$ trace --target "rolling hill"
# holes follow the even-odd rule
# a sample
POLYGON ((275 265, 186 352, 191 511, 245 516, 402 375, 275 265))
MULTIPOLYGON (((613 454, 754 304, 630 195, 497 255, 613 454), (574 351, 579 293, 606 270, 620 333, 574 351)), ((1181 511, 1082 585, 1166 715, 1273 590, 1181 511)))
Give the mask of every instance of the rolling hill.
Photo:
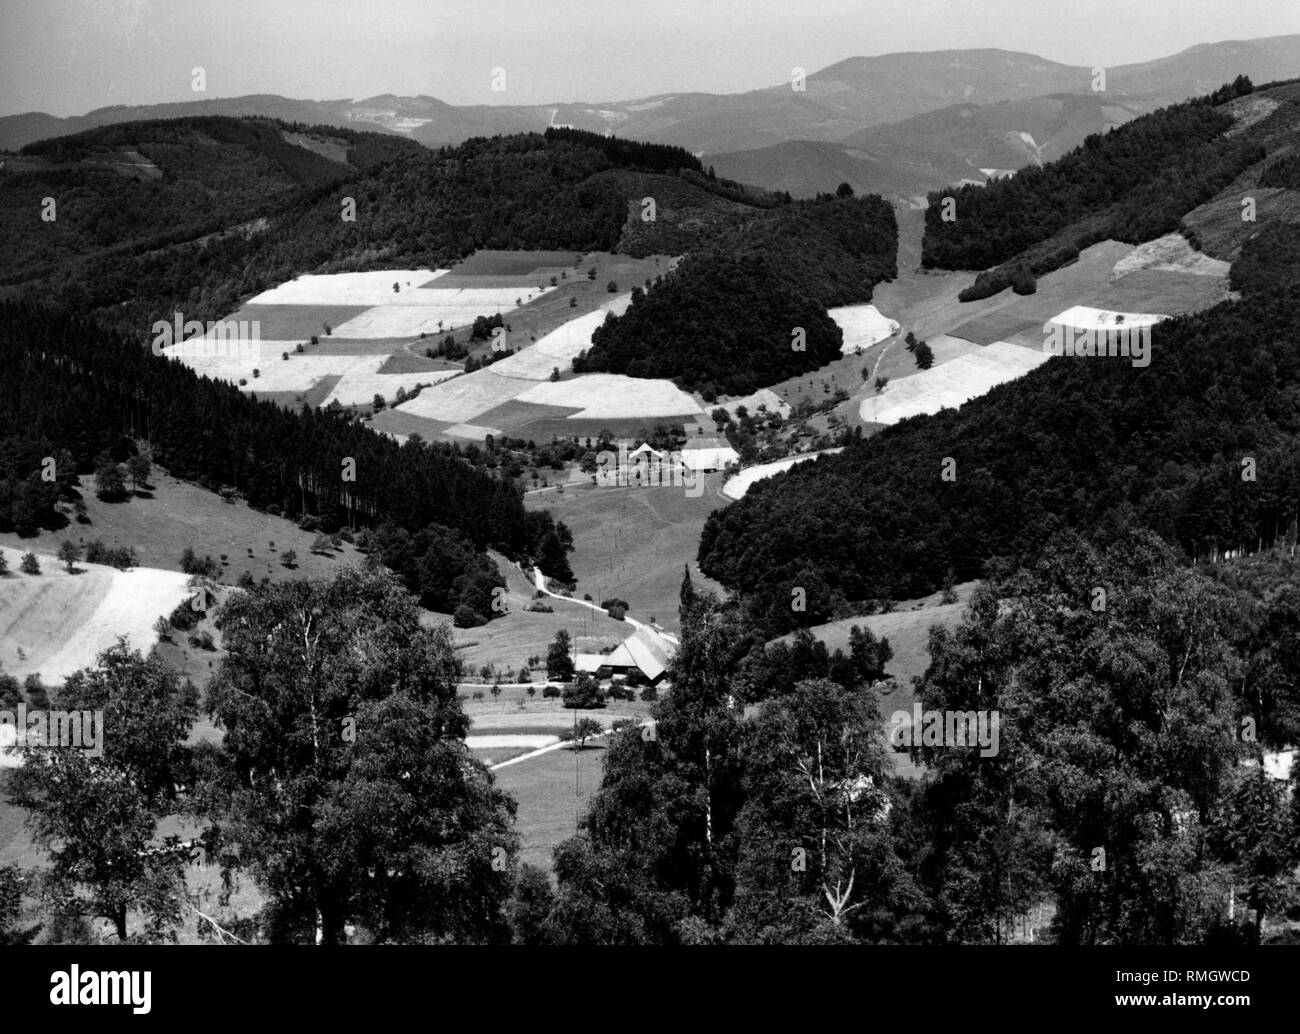
MULTIPOLYGON (((1296 541, 1300 480, 1295 458, 1300 435, 1295 348, 1300 233, 1295 214, 1299 190, 1278 185, 1273 206, 1234 238, 1212 220, 1201 229, 1214 253, 1234 256, 1230 284, 1240 297, 1159 324, 1149 368, 1137 369, 1124 359, 1054 359, 958 408, 908 419, 845 450, 759 484, 742 500, 710 515, 698 552, 701 570, 744 595, 750 613, 774 630, 824 621, 864 601, 914 596, 1030 558, 1048 541, 1067 530, 1104 538, 1134 525, 1149 527, 1194 558, 1296 541), (789 594, 796 585, 807 592, 807 611, 792 614, 789 594), (1258 478, 1242 477, 1246 459, 1258 478)), ((1139 132, 1111 133, 1083 152, 1043 167, 1044 174, 966 190, 967 218, 949 244, 964 249, 1008 250, 1008 210, 1026 214, 1061 206, 1081 182, 1106 184, 1106 192, 1084 189, 1072 200, 1085 222, 1063 218, 1072 235, 1089 219, 1143 216, 1127 225, 1134 243, 1166 234, 1165 221, 1217 206, 1242 212, 1241 199, 1256 192, 1263 170, 1286 182, 1285 158, 1299 143, 1297 86, 1286 83, 1240 94, 1236 83, 1219 105, 1177 105, 1147 117, 1139 132), (1161 167, 1207 174, 1206 156, 1252 162, 1206 203, 1195 175, 1172 183, 1118 171, 1136 154, 1151 154, 1158 140, 1167 149, 1161 167)), ((1012 264, 1053 236, 1052 226, 1031 216, 1024 251, 1012 264)))
MULTIPOLYGON (((13 150, 35 140, 119 122, 201 115, 258 116, 289 121, 402 133, 430 147, 457 144, 474 136, 534 132, 557 124, 655 142, 669 142, 710 156, 765 147, 793 140, 840 141, 864 129, 955 105, 1021 101, 1056 93, 1085 93, 1091 89, 1092 69, 1061 64, 1028 54, 995 49, 971 49, 853 57, 807 73, 805 91, 792 90, 790 81, 736 94, 679 93, 634 99, 528 105, 451 105, 430 96, 404 97, 382 95, 356 100, 296 100, 270 94, 133 107, 113 106, 63 120, 39 112, 0 117, 0 149, 13 150)), ((1149 111, 1176 100, 1203 93, 1242 73, 1261 83, 1284 78, 1300 69, 1300 35, 1204 44, 1161 59, 1107 69, 1106 93, 1118 103, 1149 111)))

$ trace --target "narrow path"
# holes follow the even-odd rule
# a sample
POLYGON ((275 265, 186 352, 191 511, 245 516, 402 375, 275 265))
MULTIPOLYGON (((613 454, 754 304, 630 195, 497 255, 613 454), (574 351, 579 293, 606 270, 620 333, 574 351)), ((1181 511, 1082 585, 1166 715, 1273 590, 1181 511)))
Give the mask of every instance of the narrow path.
MULTIPOLYGON (((539 568, 533 568, 533 580, 536 588, 548 596, 582 606, 601 614, 606 614, 605 610, 596 603, 580 600, 551 591, 546 585, 545 577, 539 568)), ((675 646, 680 645, 677 637, 666 631, 662 631, 625 615, 623 620, 634 627, 648 631, 670 642, 675 646)))

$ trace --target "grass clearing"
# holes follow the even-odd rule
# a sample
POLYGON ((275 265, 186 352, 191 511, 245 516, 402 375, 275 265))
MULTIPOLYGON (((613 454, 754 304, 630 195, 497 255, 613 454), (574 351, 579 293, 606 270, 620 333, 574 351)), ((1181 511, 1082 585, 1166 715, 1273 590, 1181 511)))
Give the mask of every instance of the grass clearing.
POLYGON ((52 554, 38 554, 41 570, 36 576, 18 572, 24 549, 1 546, 11 572, 0 580, 0 665, 19 680, 35 672, 48 685, 61 684, 74 671, 93 665, 99 653, 124 636, 133 648, 146 654, 158 638, 153 629, 154 622, 190 597, 187 576, 178 572, 141 566, 125 572, 97 564, 77 563, 72 574, 52 554))
POLYGON ((516 827, 521 839, 520 860, 551 871, 554 847, 575 834, 578 821, 593 793, 599 788, 605 746, 603 740, 590 741, 583 750, 560 748, 494 772, 497 785, 514 796, 518 804, 516 827))
POLYGON ((221 582, 232 583, 246 571, 259 581, 265 575, 273 581, 326 577, 344 563, 359 563, 363 556, 347 543, 327 557, 310 553, 317 534, 303 531, 290 521, 254 510, 241 501, 226 503, 221 497, 198 486, 178 480, 155 467, 151 493, 117 503, 107 503, 86 491, 87 524, 73 523, 62 529, 46 530, 29 538, 0 534, 0 544, 23 550, 55 552, 62 541, 101 540, 108 546, 134 548, 140 566, 178 571, 182 551, 191 546, 199 556, 227 557, 222 564, 221 582), (289 548, 298 555, 294 569, 284 568, 280 559, 289 548))
POLYGON ((528 509, 548 510, 572 529, 575 549, 568 557, 578 581, 577 594, 590 593, 597 602, 614 596, 629 602, 631 616, 646 623, 652 615, 669 631, 678 631, 679 590, 684 568, 688 566, 696 588, 725 594, 719 585, 701 574, 696 563, 700 534, 708 514, 727 501, 720 494, 721 474, 706 475, 704 493, 693 499, 680 487, 566 487, 563 492, 540 493, 526 498, 528 509))

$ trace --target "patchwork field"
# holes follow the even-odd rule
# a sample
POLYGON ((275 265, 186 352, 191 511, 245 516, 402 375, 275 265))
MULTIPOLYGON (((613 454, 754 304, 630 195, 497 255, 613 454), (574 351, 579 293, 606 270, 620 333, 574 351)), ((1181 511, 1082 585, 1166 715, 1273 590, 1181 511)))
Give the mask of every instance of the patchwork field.
POLYGON ((123 636, 134 648, 146 653, 158 639, 151 626, 190 596, 185 574, 145 567, 125 571, 79 562, 71 575, 54 555, 38 553, 41 572, 35 575, 19 573, 18 565, 25 550, 1 546, 11 572, 0 580, 0 666, 19 679, 36 672, 48 684, 61 684, 72 672, 93 664, 98 654, 123 636))
MULTIPOLYGON (((458 438, 507 433, 521 437, 546 437, 536 424, 544 420, 550 435, 598 434, 610 420, 681 420, 702 412, 699 402, 667 380, 643 379, 614 374, 567 375, 574 355, 590 346, 591 336, 609 312, 622 313, 630 303, 630 294, 609 301, 593 311, 565 322, 536 343, 483 369, 438 384, 397 408, 402 415, 453 425, 441 431, 458 438), (597 421, 592 429, 577 424, 584 421, 597 421), (557 382, 549 379, 556 370, 562 376, 557 382)), ((393 430, 391 423, 381 420, 374 424, 379 430, 393 430)))
POLYGON ((580 410, 573 419, 603 419, 623 417, 663 418, 692 416, 702 411, 702 407, 688 394, 666 380, 634 378, 619 374, 598 373, 579 376, 567 381, 544 381, 533 385, 519 396, 520 401, 543 405, 576 407, 580 410))
MULTIPOLYGON (((630 301, 630 290, 619 294, 610 284, 640 285, 671 267, 671 259, 562 252, 484 251, 445 271, 425 268, 303 275, 255 296, 225 320, 247 324, 241 341, 226 340, 220 328, 163 349, 201 374, 234 383, 244 391, 286 405, 369 406, 376 395, 391 403, 398 392, 434 385, 463 370, 464 364, 426 358, 424 350, 459 328, 458 341, 482 359, 488 345, 467 340, 466 328, 479 316, 508 316, 506 344, 521 353, 505 360, 504 374, 526 382, 547 379, 555 367, 567 374, 574 354, 590 344, 590 334, 608 311, 621 312, 630 301)), ((403 415, 385 415, 375 429, 403 437, 416 432, 432 439, 454 424, 464 438, 503 430, 473 418, 522 392, 527 382, 502 392, 491 377, 478 377, 448 394, 433 395, 425 407, 403 415)), ((546 415, 563 419, 583 407, 571 406, 546 415)))
POLYGON ((934 414, 945 408, 956 408, 973 398, 983 395, 997 385, 1020 376, 1051 358, 1043 352, 1001 342, 996 342, 977 351, 962 355, 932 368, 890 381, 883 390, 864 399, 860 407, 860 417, 864 423, 892 424, 918 414, 934 414))
MULTIPOLYGON (((1121 312, 1178 314, 1207 308, 1229 297, 1222 264, 1190 248, 1181 238, 1164 237, 1139 247, 1108 240, 1084 249, 1074 263, 1039 278, 1036 293, 1022 297, 1007 289, 989 298, 962 303, 957 294, 972 282, 972 274, 905 269, 896 280, 876 286, 872 302, 881 314, 928 342, 935 353, 935 366, 924 374, 916 369, 914 359, 895 336, 866 348, 857 365, 858 379, 839 371, 845 360, 832 364, 808 377, 778 386, 778 391, 792 402, 825 395, 827 387, 846 389, 852 397, 832 411, 851 426, 870 426, 868 418, 882 414, 892 422, 886 397, 917 376, 938 374, 943 366, 978 353, 969 346, 1002 343, 1038 352, 1043 347, 1045 322, 1074 306, 1121 312), (884 394, 876 396, 875 376, 891 378, 884 394), (831 377, 830 384, 818 386, 818 380, 831 377)), ((974 397, 987 374, 978 363, 966 363, 940 378, 956 381, 952 397, 974 397), (969 376, 971 393, 961 384, 969 376)), ((914 217, 901 222, 900 254, 919 255, 920 222, 914 217)), ((903 390, 920 393, 922 381, 903 390)), ((908 416, 910 406, 898 411, 908 416)))
POLYGON ((592 334, 602 325, 608 314, 622 315, 632 303, 630 292, 602 305, 592 312, 572 320, 546 335, 533 345, 496 362, 492 368, 501 375, 538 380, 547 380, 555 368, 562 374, 568 372, 574 358, 582 351, 590 347, 592 334))

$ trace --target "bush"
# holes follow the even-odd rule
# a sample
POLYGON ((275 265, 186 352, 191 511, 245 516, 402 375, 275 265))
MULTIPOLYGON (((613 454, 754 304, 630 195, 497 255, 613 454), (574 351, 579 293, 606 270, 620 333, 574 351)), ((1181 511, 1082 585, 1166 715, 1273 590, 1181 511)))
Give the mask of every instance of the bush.
POLYGON ((535 601, 529 604, 525 609, 530 612, 545 613, 553 613, 553 608, 543 603, 535 601))
POLYGON ((193 628, 199 623, 200 615, 191 607, 190 602, 186 600, 176 606, 168 619, 171 626, 180 631, 187 631, 193 628))
POLYGON ((649 702, 655 701, 657 698, 657 692, 655 687, 651 685, 644 687, 640 695, 641 700, 649 702))
POLYGON ((41 573, 41 571, 38 559, 34 553, 28 551, 22 558, 20 562, 20 569, 23 573, 36 575, 41 573))
POLYGON ((487 623, 487 618, 475 612, 468 604, 460 604, 455 610, 453 617, 453 622, 456 627, 463 628, 478 627, 487 623))
POLYGON ((553 698, 561 696, 561 690, 559 687, 548 685, 543 688, 542 692, 543 698, 553 698))
POLYGON ((189 636, 189 642, 191 646, 208 651, 215 651, 216 647, 212 635, 208 630, 203 630, 198 633, 189 636))

